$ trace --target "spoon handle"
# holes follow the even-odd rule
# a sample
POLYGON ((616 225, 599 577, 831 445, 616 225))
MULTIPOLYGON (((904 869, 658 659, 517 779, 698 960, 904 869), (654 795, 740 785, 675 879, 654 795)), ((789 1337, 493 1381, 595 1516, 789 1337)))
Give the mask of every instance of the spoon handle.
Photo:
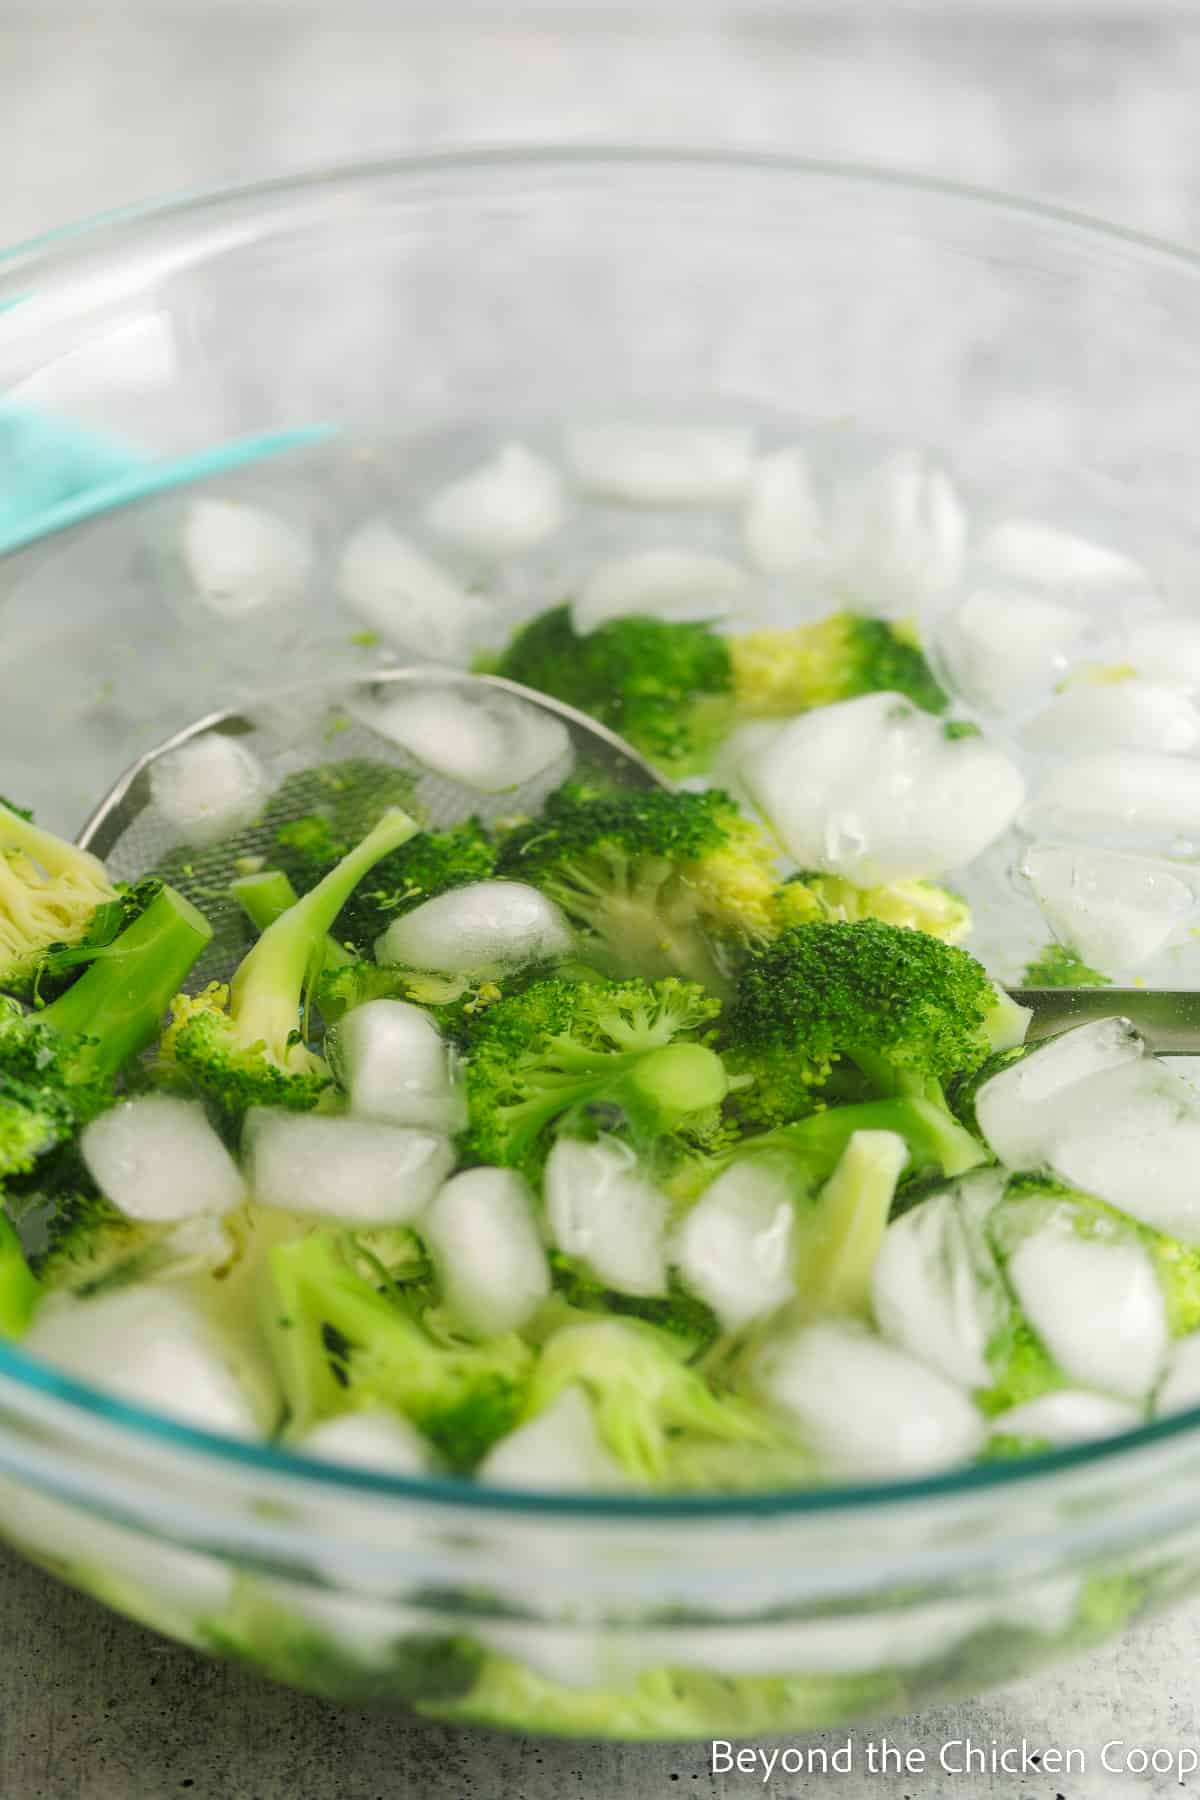
POLYGON ((1108 987, 1104 988, 1024 988, 1010 990, 1013 1000, 1033 1010, 1027 1040, 1033 1042, 1083 1024, 1111 1017, 1126 1018, 1144 1038, 1150 1051, 1158 1055, 1200 1055, 1200 991, 1108 987))

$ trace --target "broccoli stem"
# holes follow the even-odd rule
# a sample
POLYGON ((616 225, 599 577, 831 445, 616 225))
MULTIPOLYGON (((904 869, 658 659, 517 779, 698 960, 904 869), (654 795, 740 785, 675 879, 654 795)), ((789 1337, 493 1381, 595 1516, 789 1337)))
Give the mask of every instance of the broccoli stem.
POLYGON ((106 948, 67 991, 37 1016, 41 1021, 66 1036, 81 1035, 93 1040, 80 1053, 78 1073, 93 1076, 114 1075, 128 1059, 139 1054, 157 1038, 164 1015, 187 975, 212 937, 212 928, 200 912, 178 892, 165 886, 140 916, 106 948))
POLYGON ((231 985, 231 1011, 253 1039, 285 1044, 296 1030, 296 1015, 314 954, 362 877, 383 857, 413 837, 420 830, 416 822, 399 808, 387 812, 371 832, 332 869, 317 885, 269 924, 238 968, 231 985))
MULTIPOLYGON (((296 891, 287 874, 280 870, 266 870, 233 880, 229 888, 252 924, 261 933, 298 902, 296 891)), ((355 961, 354 955, 330 935, 324 941, 321 968, 335 968, 349 965, 355 961)))
POLYGON ((0 1337, 19 1338, 26 1330, 42 1290, 41 1285, 28 1267, 19 1236, 6 1214, 0 1209, 0 1337))
POLYGON ((831 1175, 856 1130, 895 1132, 905 1139, 914 1170, 936 1168, 950 1178, 988 1161, 986 1150, 942 1106, 918 1097, 901 1097, 833 1107, 744 1142, 736 1152, 740 1156, 780 1151, 800 1159, 810 1180, 823 1181, 831 1175))
POLYGON ((629 1089, 633 1111, 642 1115, 634 1121, 654 1130, 670 1130, 691 1114, 705 1108, 719 1106, 728 1091, 728 1081, 720 1057, 704 1045, 687 1042, 669 1045, 640 1057, 631 1071, 629 1089))

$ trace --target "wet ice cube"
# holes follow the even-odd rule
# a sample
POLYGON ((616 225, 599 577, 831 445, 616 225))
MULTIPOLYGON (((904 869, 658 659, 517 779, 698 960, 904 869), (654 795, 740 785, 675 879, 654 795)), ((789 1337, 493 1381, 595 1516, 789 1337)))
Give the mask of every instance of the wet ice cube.
POLYGON ((291 1443, 303 1456, 370 1469, 385 1474, 414 1475, 429 1472, 433 1461, 429 1445, 403 1415, 383 1408, 364 1408, 322 1421, 291 1443))
POLYGON ((1116 749, 1077 757, 1051 771, 1033 797, 1022 818, 1023 829, 1036 836, 1070 837, 1153 853, 1187 855, 1200 846, 1200 762, 1158 752, 1116 749))
POLYGON ((761 1350, 755 1365, 755 1382, 765 1398, 797 1421, 803 1436, 831 1474, 880 1478, 923 1474, 967 1460, 977 1452, 985 1433, 982 1419, 962 1390, 925 1364, 850 1321, 816 1323, 786 1335, 761 1350))
POLYGON ((617 1140, 602 1137, 593 1141, 564 1137, 558 1138, 547 1162, 545 1176, 545 1206, 550 1235, 560 1251, 584 1263, 601 1282, 619 1292, 648 1296, 665 1294, 667 1287, 665 1247, 667 1204, 665 1196, 641 1170, 632 1151, 617 1140))
POLYGON ((618 1488, 628 1485, 628 1478, 601 1440, 590 1400, 581 1387, 570 1384, 542 1412, 498 1441, 488 1452, 475 1474, 478 1480, 499 1485, 538 1489, 567 1489, 590 1490, 618 1488))
POLYGON ((483 609, 451 574, 380 518, 363 523, 348 539, 340 557, 337 580, 338 590, 348 608, 390 645, 423 659, 463 664, 469 660, 483 624, 483 609))
POLYGON ((993 1416, 988 1425, 991 1437, 1013 1437, 1066 1446, 1116 1435, 1134 1429, 1144 1421, 1143 1409, 1129 1402, 1106 1395, 1075 1389, 1060 1389, 993 1416))
POLYGON ((776 1308, 793 1295, 792 1250, 795 1203, 791 1184, 777 1171, 753 1158, 735 1162, 710 1186, 683 1219, 675 1238, 672 1259, 685 1286, 710 1306, 726 1330, 736 1330, 776 1308))
POLYGON ((740 769, 746 788, 800 867, 822 869, 868 886, 900 879, 940 875, 971 860, 1009 826, 1021 803, 1025 786, 1016 764, 978 735, 947 735, 943 723, 894 693, 876 693, 817 709, 793 720, 745 757, 740 769))
POLYGON ((198 848, 211 845, 244 829, 257 818, 267 797, 271 784, 258 758, 238 738, 209 730, 155 759, 148 770, 151 800, 169 828, 187 844, 198 848))
POLYGON ((426 1010, 400 1000, 378 999, 354 1008, 331 1030, 326 1046, 347 1089, 352 1113, 398 1125, 421 1126, 451 1134, 465 1124, 465 1101, 453 1081, 449 1050, 426 1010))
POLYGON ((744 491, 752 468, 754 441, 751 431, 737 427, 698 427, 614 422, 575 426, 566 433, 566 452, 577 479, 586 490, 601 497, 637 505, 721 505, 736 501, 744 491))
POLYGON ((1167 863, 1106 851, 1034 843, 1024 852, 1020 866, 1051 929, 1087 962, 1103 970, 1139 967, 1159 954, 1175 931, 1196 911, 1196 892, 1188 875, 1167 863))
POLYGON ((824 522, 806 455, 800 448, 786 448, 762 457, 755 465, 748 492, 742 526, 743 539, 750 561, 766 574, 828 573, 830 562, 824 522))
POLYGON ((394 688, 386 687, 352 705, 353 713, 372 730, 406 750, 426 768, 482 793, 501 793, 514 789, 557 766, 562 780, 569 772, 572 754, 571 739, 565 723, 550 710, 535 706, 515 695, 484 688, 467 693, 451 687, 407 690, 401 683, 394 688))
POLYGON ((915 451, 901 450, 840 480, 834 487, 828 528, 831 557, 839 583, 873 614, 905 614, 954 584, 961 572, 967 533, 966 511, 950 478, 915 451))
POLYGON ((184 562, 196 597, 215 613, 233 621, 272 603, 292 601, 303 594, 314 557, 308 534, 286 520, 260 508, 216 498, 194 499, 187 508, 181 540, 184 562))
POLYGON ((1143 1061, 1095 1078, 1070 1091, 1046 1159, 1061 1177, 1145 1224, 1190 1244, 1200 1244, 1200 1190, 1195 1173, 1200 1164, 1200 1097, 1191 1085, 1149 1057, 1143 1061))
POLYGON ((1059 692, 1023 730, 1024 741, 1033 749, 1061 756, 1126 747, 1177 755, 1192 753, 1200 743, 1200 713, 1185 694, 1165 685, 1133 678, 1114 681, 1078 681, 1059 692))
POLYGON ((976 553, 979 562, 1000 574, 1050 588, 1076 590, 1150 589, 1150 579, 1143 565, 1118 550, 1034 519, 1012 518, 992 527, 981 540, 976 553))
POLYGON ((420 1217, 454 1164, 448 1138, 436 1132, 335 1115, 299 1114, 280 1109, 252 1108, 247 1116, 243 1145, 247 1175, 254 1197, 263 1205, 354 1226, 410 1224, 420 1217))
POLYGON ((519 1329, 551 1292, 550 1270, 535 1216, 533 1195, 526 1182, 513 1170, 480 1166, 455 1175, 441 1189, 417 1227, 432 1257, 447 1306, 468 1336, 488 1337, 519 1329))
POLYGON ((585 579, 571 607, 574 630, 585 635, 616 618, 639 614, 666 619, 708 619, 735 611, 745 595, 746 573, 728 558, 680 547, 665 546, 631 553, 602 563, 585 579))
POLYGON ((142 1094, 121 1102, 86 1125, 78 1146, 87 1169, 108 1200, 130 1219, 171 1223, 203 1214, 221 1215, 241 1205, 246 1193, 237 1167, 200 1103, 165 1094, 142 1094))
POLYGON ((941 648, 952 686, 968 701, 988 711, 1002 711, 1025 704, 1060 678, 1087 633, 1087 617, 1042 595, 998 588, 975 588, 942 631, 941 648))
POLYGON ((441 489, 428 504, 425 517, 435 533, 480 558, 501 558, 527 551, 554 533, 561 525, 566 511, 562 480, 554 466, 519 443, 508 443, 487 463, 441 489))
POLYGON ((575 940, 565 913, 536 889, 524 883, 497 879, 477 882, 431 898, 394 921, 375 946, 378 961, 428 972, 492 980, 534 962, 548 961, 573 953, 575 940))
POLYGON ((1075 1088, 1106 1072, 1137 1061, 1145 1055, 1145 1042, 1123 1018, 1103 1019, 1074 1029, 1036 1046, 982 1084, 975 1095, 975 1117, 987 1143, 1000 1162, 1012 1169, 1034 1168, 1044 1164, 1061 1127, 1078 1111, 1072 1100, 1075 1088))

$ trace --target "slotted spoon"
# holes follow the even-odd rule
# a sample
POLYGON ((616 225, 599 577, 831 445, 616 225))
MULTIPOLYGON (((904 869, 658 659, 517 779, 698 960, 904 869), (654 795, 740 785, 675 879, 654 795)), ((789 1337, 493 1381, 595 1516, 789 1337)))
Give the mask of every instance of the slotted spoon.
MULTIPOLYGON (((269 867, 276 857, 275 835, 280 826, 335 801, 369 814, 399 772, 411 781, 411 808, 427 827, 438 831, 477 815, 485 824, 512 813, 538 813, 546 798, 570 773, 601 778, 610 786, 638 789, 672 785, 620 737, 566 704, 498 677, 425 667, 405 667, 377 672, 358 682, 293 689, 249 708, 211 713, 149 750, 122 775, 91 814, 76 841, 105 860, 115 877, 129 879, 159 869, 207 914, 214 931, 212 943, 192 973, 191 987, 229 978, 254 937, 229 887, 248 861, 269 867), (401 693, 477 698, 482 705, 525 706, 558 719, 566 729, 570 751, 518 786, 485 794, 430 767, 379 730, 381 704, 401 693), (208 848, 185 847, 153 800, 149 771, 158 759, 210 731, 237 738, 259 758, 273 791, 288 781, 287 797, 271 804, 266 816, 208 848)), ((1200 1055, 1200 991, 1123 988, 1018 988, 1010 992, 1033 1013, 1028 1036, 1031 1041, 1104 1018, 1126 1018, 1158 1055, 1200 1055)))

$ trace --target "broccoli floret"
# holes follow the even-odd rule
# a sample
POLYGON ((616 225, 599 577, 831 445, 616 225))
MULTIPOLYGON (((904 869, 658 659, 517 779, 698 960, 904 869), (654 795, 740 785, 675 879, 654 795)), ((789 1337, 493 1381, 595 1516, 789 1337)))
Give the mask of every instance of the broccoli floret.
POLYGON ((899 692, 928 713, 941 713, 949 704, 908 626, 843 611, 817 622, 782 630, 763 630, 730 639, 734 706, 738 718, 781 718, 871 692, 899 692))
POLYGON ((404 1307, 357 1272, 338 1233, 317 1232, 275 1247, 267 1256, 268 1286, 263 1318, 295 1432, 302 1433, 322 1419, 374 1403, 399 1409, 428 1437, 450 1469, 468 1472, 495 1440, 514 1426, 522 1408, 532 1352, 514 1333, 494 1338, 485 1344, 436 1342, 404 1307))
POLYGON ((826 921, 853 923, 869 917, 893 925, 921 930, 948 943, 958 944, 969 935, 972 924, 970 908, 964 898, 931 881, 918 879, 898 881, 874 888, 861 888, 838 876, 813 872, 791 876, 777 891, 776 902, 779 927, 826 921))
POLYGON ((672 1277, 668 1294, 662 1297, 647 1297, 625 1294, 607 1287, 571 1258, 553 1250, 549 1256, 555 1293, 571 1311, 639 1319, 679 1338, 691 1358, 703 1354, 720 1336, 721 1328, 717 1317, 705 1303, 691 1295, 672 1277))
POLYGON ((820 923, 792 927, 747 960, 725 1034, 730 1071, 753 1077, 753 1084, 736 1096, 741 1116, 768 1125, 804 1115, 836 1088, 847 1063, 864 1079, 869 1093, 922 1099, 941 1109, 952 1128, 942 1084, 954 1075, 979 1068, 1004 1033, 1013 1030, 1017 1012, 970 955, 927 934, 869 919, 853 923, 820 923))
POLYGON ((719 1394, 685 1360, 687 1345, 678 1337, 640 1320, 607 1318, 574 1323, 555 1333, 543 1347, 530 1384, 526 1415, 533 1418, 569 1386, 579 1384, 591 1398, 601 1439, 628 1474, 639 1483, 668 1488, 683 1486, 701 1470, 703 1485, 747 1485, 747 1465, 756 1452, 791 1453, 793 1477, 807 1459, 784 1425, 756 1403, 734 1394, 719 1394))
POLYGON ((520 629, 493 668, 500 675, 552 696, 588 714, 620 734, 656 765, 677 776, 703 770, 732 722, 730 644, 707 624, 668 622, 638 615, 614 620, 583 636, 574 632, 569 608, 564 605, 542 614, 520 629))
POLYGON ((701 1133, 714 1121, 727 1086, 720 1058, 701 1040, 720 1005, 697 986, 669 978, 660 982, 584 983, 544 980, 497 1002, 481 1015, 466 1064, 469 1124, 462 1142, 467 1155, 478 1162, 519 1168, 537 1183, 554 1128, 572 1114, 592 1117, 616 1114, 638 1142, 690 1131, 701 1133))
POLYGON ((39 1240, 29 1253, 31 1267, 46 1290, 64 1289, 84 1297, 115 1286, 214 1271, 235 1259, 237 1245, 220 1220, 205 1215, 172 1223, 133 1220, 113 1207, 76 1167, 73 1182, 33 1207, 43 1215, 31 1227, 39 1240))
POLYGON ((42 1292, 41 1284, 30 1268, 20 1239, 14 1226, 0 1206, 0 1338, 19 1338, 27 1328, 42 1292))
POLYGON ((327 932, 354 888, 380 858, 415 834, 416 825, 406 813, 391 812, 322 880, 264 931, 240 965, 229 988, 213 983, 197 997, 175 996, 172 1023, 161 1042, 160 1055, 215 1103, 227 1120, 238 1120, 250 1105, 282 1106, 295 1110, 311 1110, 332 1079, 326 1063, 304 1043, 301 1027, 302 1006, 315 959, 320 957, 327 932))
POLYGON ((585 934, 583 953, 615 975, 679 975, 723 992, 731 953, 767 940, 774 932, 775 854, 756 826, 741 817, 733 801, 721 791, 690 792, 642 791, 601 795, 569 784, 548 799, 543 817, 514 829, 501 845, 496 872, 531 883, 559 905, 585 934))
POLYGON ((1086 964, 1076 951, 1057 941, 1048 944, 1026 967, 1023 977, 1023 985, 1038 987, 1090 987, 1111 985, 1111 978, 1086 964))
POLYGON ((98 858, 35 826, 29 814, 0 801, 0 989, 32 998, 48 950, 79 945, 89 935, 101 942, 111 941, 123 920, 119 892, 98 858))
POLYGON ((160 888, 149 905, 58 999, 38 1013, 25 1013, 16 1001, 0 1000, 0 1158, 10 1158, 10 1173, 27 1172, 34 1158, 70 1137, 73 1131, 113 1103, 116 1077, 123 1066, 154 1041, 170 999, 211 938, 210 926, 189 902, 169 888, 160 888))

